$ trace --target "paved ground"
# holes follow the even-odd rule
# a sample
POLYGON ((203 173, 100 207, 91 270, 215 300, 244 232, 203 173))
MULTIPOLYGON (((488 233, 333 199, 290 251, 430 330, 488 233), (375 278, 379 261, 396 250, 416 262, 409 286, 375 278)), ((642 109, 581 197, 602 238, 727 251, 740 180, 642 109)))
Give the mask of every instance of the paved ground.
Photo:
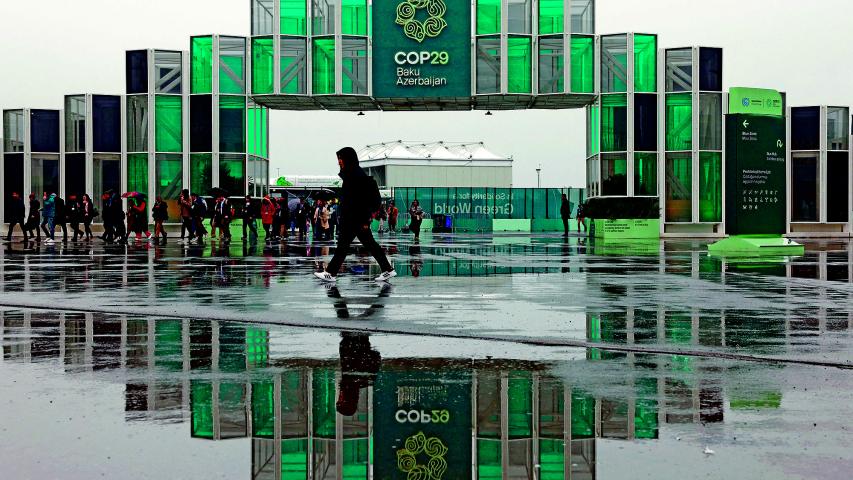
POLYGON ((330 246, 296 242, 274 246, 154 247, 142 244, 127 249, 80 244, 23 251, 17 243, 2 250, 0 401, 0 463, 16 478, 91 478, 97 476, 132 478, 306 478, 308 470, 314 478, 396 478, 381 453, 398 450, 380 422, 388 410, 381 400, 394 373, 404 375, 423 391, 460 382, 469 396, 452 395, 465 424, 448 438, 474 447, 449 459, 445 478, 565 478, 679 478, 690 477, 767 478, 849 478, 851 438, 848 431, 853 395, 853 294, 851 248, 847 243, 810 243, 805 258, 760 261, 722 260, 707 256, 700 241, 607 246, 551 236, 432 236, 415 245, 408 237, 383 237, 400 275, 389 288, 373 283, 377 268, 365 257, 353 257, 335 290, 315 283, 310 273, 330 257, 330 246), (371 393, 360 398, 364 432, 340 415, 325 434, 318 405, 333 405, 352 371, 367 373, 354 382, 371 393), (301 461, 292 461, 299 447, 275 447, 287 438, 310 438, 301 461), (302 417, 281 406, 290 395, 305 399, 302 417), (373 455, 361 452, 357 438, 372 439, 373 455), (279 396, 262 394, 267 384, 281 386, 279 396), (263 415, 265 397, 278 413, 263 415), (332 391, 332 398, 320 402, 319 391, 332 391), (474 432, 474 443, 457 437, 474 432), (316 380, 329 374, 329 386, 316 380))

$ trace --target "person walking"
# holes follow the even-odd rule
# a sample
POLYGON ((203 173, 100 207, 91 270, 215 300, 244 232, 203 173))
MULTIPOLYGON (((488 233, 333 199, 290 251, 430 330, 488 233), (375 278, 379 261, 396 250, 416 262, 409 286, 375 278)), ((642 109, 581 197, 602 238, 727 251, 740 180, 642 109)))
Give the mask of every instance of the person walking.
POLYGON ((276 209, 274 223, 276 227, 274 234, 274 238, 277 240, 287 239, 290 221, 290 210, 286 196, 278 199, 278 205, 276 209))
POLYGON ((18 225, 22 231, 23 235, 23 243, 27 243, 27 232, 25 228, 26 207, 23 200, 18 192, 12 192, 10 204, 7 208, 9 213, 9 222, 6 241, 11 244, 13 231, 15 226, 18 225))
POLYGON ((262 200, 260 210, 262 224, 265 234, 265 238, 268 243, 272 240, 272 229, 274 221, 274 217, 276 212, 276 206, 267 194, 262 200))
POLYGON ((248 239, 251 242, 257 242, 258 234, 256 221, 258 214, 255 204, 250 196, 246 195, 242 213, 243 221, 242 229, 243 231, 243 236, 242 238, 244 241, 248 239))
POLYGON ((418 200, 414 200, 411 205, 409 210, 410 220, 410 230, 414 235, 414 240, 419 240, 420 234, 421 225, 423 221, 424 216, 424 212, 420 205, 418 200))
POLYGON ((399 214, 399 209, 395 206, 395 202, 393 200, 389 203, 388 214, 388 224, 389 232, 396 232, 399 214))
POLYGON ((318 235, 315 235, 315 239, 321 241, 329 240, 328 234, 330 227, 330 216, 328 208, 322 200, 317 201, 318 206, 315 212, 315 217, 314 221, 315 227, 318 231, 318 235))
POLYGON ((387 219, 387 211, 386 207, 384 203, 382 203, 378 211, 376 212, 375 217, 379 223, 378 227, 377 232, 381 234, 385 232, 385 223, 387 219))
POLYGON ((80 225, 82 222, 82 206, 76 195, 71 194, 66 205, 67 219, 73 232, 72 242, 76 242, 80 238, 84 237, 84 232, 80 229, 80 225))
POLYGON ((586 219, 584 209, 584 203, 580 203, 578 206, 576 215, 578 232, 579 234, 581 231, 581 226, 583 226, 584 233, 588 230, 585 221, 586 219))
POLYGON ((231 208, 230 202, 224 197, 220 197, 217 202, 215 209, 214 216, 217 220, 217 224, 220 231, 220 235, 226 242, 230 242, 232 237, 230 230, 230 223, 234 213, 231 208))
POLYGON ((168 205, 161 196, 158 196, 152 208, 152 214, 155 224, 154 239, 155 243, 160 244, 160 239, 162 236, 162 245, 166 245, 167 239, 167 234, 164 227, 164 222, 168 220, 168 205))
POLYGON ((117 192, 112 192, 110 199, 111 213, 113 219, 114 237, 112 241, 116 241, 119 243, 127 243, 127 231, 132 226, 124 224, 126 216, 122 200, 117 192))
POLYGON ((307 220, 309 211, 304 198, 300 198, 298 205, 296 207, 295 217, 296 219, 296 226, 298 230, 300 239, 306 238, 307 230, 307 220))
POLYGON ((315 276, 325 282, 332 283, 336 282, 336 277, 348 253, 352 242, 356 237, 378 262, 382 272, 376 281, 385 282, 398 275, 388 260, 381 246, 376 242, 370 229, 371 215, 377 211, 381 203, 381 198, 377 184, 359 165, 358 155, 353 148, 347 147, 337 151, 337 158, 340 169, 339 175, 343 181, 340 206, 341 229, 334 257, 323 272, 315 272, 315 276))
POLYGON ((336 236, 336 232, 338 225, 338 218, 339 220, 338 211, 338 204, 336 199, 333 199, 329 208, 330 215, 330 219, 329 226, 330 224, 329 237, 330 239, 334 239, 336 236))
POLYGON ((42 216, 41 228, 46 237, 45 244, 52 244, 56 241, 54 240, 55 222, 55 204, 56 194, 52 194, 48 195, 46 191, 44 194, 44 204, 41 210, 42 216))
POLYGON ((202 244, 205 236, 208 233, 204 226, 204 221, 207 211, 207 205, 206 201, 195 193, 191 193, 191 199, 192 207, 191 211, 192 223, 192 233, 188 243, 192 243, 194 241, 198 244, 202 244))
POLYGON ((67 235, 67 218, 66 203, 62 198, 55 194, 54 204, 54 227, 60 227, 63 233, 63 243, 67 243, 68 240, 67 235))
POLYGON ((179 196, 179 203, 181 211, 181 233, 180 240, 182 244, 187 239, 192 240, 194 231, 192 217, 192 202, 189 191, 188 189, 183 189, 179 196))
POLYGON ((25 236, 29 236, 30 240, 35 237, 37 242, 41 243, 40 232, 40 212, 41 208, 40 203, 37 199, 35 193, 29 193, 29 210, 25 228, 25 236))
POLYGON ((81 207, 82 222, 83 222, 85 233, 85 239, 88 243, 92 240, 93 236, 91 228, 91 224, 94 218, 98 216, 98 211, 93 205, 91 197, 87 194, 83 194, 82 198, 81 207))
POLYGON ((147 204, 143 196, 130 199, 128 211, 128 237, 131 232, 135 233, 136 241, 141 241, 144 232, 147 240, 152 241, 153 237, 149 229, 148 220, 147 204))
POLYGON ((567 194, 562 194, 561 201, 560 213, 562 220, 564 228, 564 237, 569 237, 569 221, 571 214, 571 204, 568 199, 567 194))

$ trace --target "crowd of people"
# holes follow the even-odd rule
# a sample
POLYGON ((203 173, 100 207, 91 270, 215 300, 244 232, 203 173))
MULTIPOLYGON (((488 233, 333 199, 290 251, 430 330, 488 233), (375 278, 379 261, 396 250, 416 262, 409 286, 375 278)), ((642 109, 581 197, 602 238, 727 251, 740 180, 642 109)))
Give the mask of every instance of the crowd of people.
MULTIPOLYGON (((61 241, 68 242, 70 226, 72 242, 93 240, 92 223, 102 223, 104 233, 99 237, 106 243, 126 244, 130 241, 145 241, 165 245, 168 237, 165 225, 171 220, 178 220, 169 216, 169 204, 161 197, 157 197, 149 212, 145 195, 136 193, 122 196, 111 189, 101 195, 102 212, 93 202, 89 194, 73 194, 64 199, 54 192, 45 192, 40 199, 34 193, 29 195, 29 205, 25 204, 19 193, 13 193, 7 208, 8 223, 7 242, 11 242, 16 227, 22 231, 24 243, 34 242, 48 244, 56 243, 58 230, 62 235, 61 241), (149 218, 154 220, 153 233, 150 227, 149 218)), ((236 219, 242 219, 242 239, 255 243, 259 237, 258 224, 260 220, 266 243, 282 242, 292 236, 301 239, 312 239, 316 242, 334 241, 338 237, 341 227, 340 203, 337 198, 301 198, 291 202, 287 197, 275 198, 268 195, 259 200, 246 195, 244 204, 235 205, 225 196, 214 197, 209 200, 185 189, 179 195, 177 202, 181 225, 179 242, 189 244, 201 244, 207 239, 218 239, 226 243, 232 241, 231 223, 236 219)), ((378 222, 379 234, 398 232, 399 210, 392 199, 382 203, 377 211, 372 214, 371 222, 378 222)), ((408 211, 411 221, 408 228, 418 239, 424 212, 415 200, 408 211)))

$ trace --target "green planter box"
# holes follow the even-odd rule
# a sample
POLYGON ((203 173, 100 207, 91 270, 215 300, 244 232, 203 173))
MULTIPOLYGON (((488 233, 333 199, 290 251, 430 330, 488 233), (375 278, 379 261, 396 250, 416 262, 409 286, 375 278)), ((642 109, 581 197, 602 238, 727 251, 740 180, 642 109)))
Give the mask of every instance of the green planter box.
POLYGON ((525 232, 527 233, 531 232, 531 219, 492 219, 492 231, 497 232, 525 232))
MULTIPOLYGON (((562 219, 534 219, 531 221, 532 225, 531 230, 534 232, 563 232, 564 227, 563 226, 562 219)), ((573 218, 569 220, 569 230, 572 232, 577 230, 577 220, 573 218)))
POLYGON ((592 221, 594 230, 594 237, 598 239, 618 240, 619 239, 660 239, 660 219, 596 219, 592 221))

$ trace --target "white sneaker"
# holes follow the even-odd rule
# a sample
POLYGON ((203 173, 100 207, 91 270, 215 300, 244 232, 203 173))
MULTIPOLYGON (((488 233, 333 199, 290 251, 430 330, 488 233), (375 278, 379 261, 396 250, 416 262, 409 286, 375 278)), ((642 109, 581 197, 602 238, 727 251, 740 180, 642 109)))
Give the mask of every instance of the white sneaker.
POLYGON ((47 245, 51 245, 55 243, 55 241, 51 239, 47 238, 44 243, 47 245))
POLYGON ((380 276, 376 277, 375 281, 378 282, 387 282, 391 279, 397 276, 396 270, 392 270, 387 272, 383 272, 380 276))
POLYGON ((336 277, 332 275, 325 271, 322 272, 316 272, 315 271, 314 276, 324 282, 331 283, 336 283, 336 277))

